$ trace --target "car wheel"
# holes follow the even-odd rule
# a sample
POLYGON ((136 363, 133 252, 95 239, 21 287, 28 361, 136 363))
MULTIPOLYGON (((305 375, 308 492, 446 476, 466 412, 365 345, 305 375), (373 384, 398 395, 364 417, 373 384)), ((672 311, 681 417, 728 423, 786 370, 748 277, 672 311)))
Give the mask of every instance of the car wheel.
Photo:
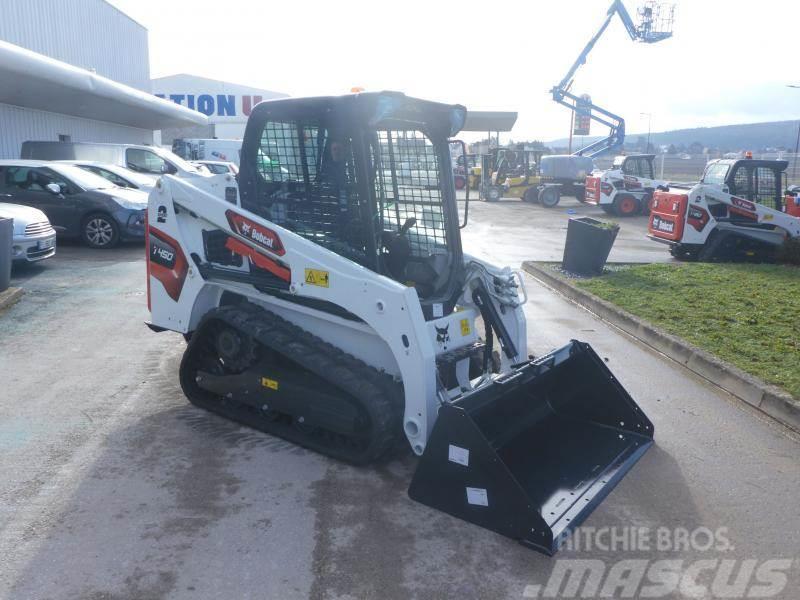
POLYGON ((535 203, 539 201, 538 193, 538 189, 535 187, 529 187, 524 193, 522 197, 523 201, 530 203, 535 203))
POLYGON ((604 213, 609 214, 615 214, 615 210, 613 205, 611 204, 599 204, 600 208, 602 209, 604 213))
POLYGON ((544 207, 549 208, 553 208, 559 203, 560 199, 560 192, 558 188, 552 187, 543 189, 539 195, 539 200, 544 207))
POLYGON ((119 242, 119 232, 118 227, 113 218, 106 214, 101 213, 97 213, 88 216, 84 219, 82 229, 82 237, 85 243, 90 247, 100 249, 107 249, 115 247, 119 242))
POLYGON ((581 203, 585 203, 586 201, 586 197, 585 188, 580 186, 576 186, 575 188, 574 195, 576 199, 577 200, 581 203))
POLYGON ((636 215, 639 211, 639 204, 635 197, 625 193, 624 195, 620 195, 615 199, 614 203, 615 215, 622 217, 628 217, 636 215))

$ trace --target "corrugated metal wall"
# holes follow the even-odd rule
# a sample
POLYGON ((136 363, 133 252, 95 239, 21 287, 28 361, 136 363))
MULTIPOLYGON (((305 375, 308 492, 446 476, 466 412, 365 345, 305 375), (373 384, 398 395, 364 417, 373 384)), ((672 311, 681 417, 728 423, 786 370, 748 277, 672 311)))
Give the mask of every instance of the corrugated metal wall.
POLYGON ((0 0, 0 39, 73 65, 90 70, 94 69, 98 74, 149 93, 151 89, 149 71, 149 60, 147 30, 120 11, 103 0, 0 0))
POLYGON ((87 141, 121 143, 153 143, 153 131, 146 130, 41 111, 21 108, 0 103, 0 159, 19 158, 22 142, 27 140, 50 141, 58 141, 58 134, 70 135, 73 142, 87 141))

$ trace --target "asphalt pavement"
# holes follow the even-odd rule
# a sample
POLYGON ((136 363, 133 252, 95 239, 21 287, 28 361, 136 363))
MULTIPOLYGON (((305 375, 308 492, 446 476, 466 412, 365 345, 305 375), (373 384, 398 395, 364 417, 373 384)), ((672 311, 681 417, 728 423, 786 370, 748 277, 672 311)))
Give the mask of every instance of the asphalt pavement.
MULTIPOLYGON (((597 206, 579 203, 574 197, 562 197, 558 205, 551 209, 509 198, 493 203, 477 200, 477 192, 472 191, 469 204, 468 225, 462 232, 465 248, 477 257, 497 263, 512 264, 518 267, 524 260, 545 261, 561 261, 566 237, 568 220, 575 217, 586 216, 605 221, 613 221, 621 226, 608 261, 635 263, 666 262, 673 261, 666 246, 647 239, 648 217, 641 215, 625 218, 609 215, 597 206)), ((463 200, 459 205, 463 221, 464 204, 463 200)), ((460 197, 465 198, 462 191, 460 197)))
MULTIPOLYGON (((664 559, 682 561, 680 569, 706 568, 657 598, 712 598, 723 562, 755 585, 777 577, 773 598, 796 599, 800 583, 800 438, 527 277, 529 351, 539 354, 575 338, 590 342, 654 423, 656 444, 584 524, 587 532, 611 528, 620 539, 634 530, 667 536, 668 543, 644 542, 566 549, 551 559, 505 538, 411 501, 405 493, 416 463, 411 455, 377 467, 350 467, 191 407, 183 396, 176 378, 184 341, 177 333, 154 333, 146 328, 145 275, 142 247, 130 246, 106 252, 62 245, 56 258, 14 275, 14 284, 24 287, 27 294, 0 319, 0 599, 103 599, 266 598, 506 598, 545 597, 551 574, 579 560, 615 573, 622 583, 618 591, 603 578, 607 597, 628 597, 622 575, 664 559), (714 532, 715 548, 707 548, 702 534, 690 544, 682 532, 714 532), (796 561, 790 566, 766 571, 764 562, 783 559, 796 561)), ((569 205, 551 211, 511 201, 471 207, 464 250, 518 267, 522 259, 557 260, 569 205)), ((631 227, 617 251, 621 261, 644 254, 631 227)))

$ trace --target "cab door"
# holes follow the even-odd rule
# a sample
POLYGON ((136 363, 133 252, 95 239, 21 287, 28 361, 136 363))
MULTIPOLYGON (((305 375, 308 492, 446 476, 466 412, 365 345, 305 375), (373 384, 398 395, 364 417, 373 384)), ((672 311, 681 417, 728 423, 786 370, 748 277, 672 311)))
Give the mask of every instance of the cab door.
POLYGON ((754 201, 769 208, 780 211, 783 209, 781 178, 781 173, 771 168, 764 166, 759 166, 753 170, 753 187, 754 201))
POLYGON ((36 169, 37 178, 44 189, 42 196, 39 200, 44 208, 41 208, 57 231, 61 231, 70 235, 78 235, 80 231, 80 213, 77 194, 81 192, 73 183, 53 170, 46 168, 36 169), (46 188, 50 184, 55 184, 61 189, 60 193, 53 193, 46 188))

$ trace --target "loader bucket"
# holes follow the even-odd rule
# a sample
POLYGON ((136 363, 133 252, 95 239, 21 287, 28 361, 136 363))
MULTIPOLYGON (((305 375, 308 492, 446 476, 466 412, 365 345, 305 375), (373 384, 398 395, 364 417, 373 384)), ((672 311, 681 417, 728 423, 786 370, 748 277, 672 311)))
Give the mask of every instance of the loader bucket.
POLYGON ((408 492, 412 499, 514 539, 552 556, 570 532, 585 519, 653 443, 653 425, 589 345, 575 340, 545 357, 526 363, 490 384, 442 406, 408 492))

